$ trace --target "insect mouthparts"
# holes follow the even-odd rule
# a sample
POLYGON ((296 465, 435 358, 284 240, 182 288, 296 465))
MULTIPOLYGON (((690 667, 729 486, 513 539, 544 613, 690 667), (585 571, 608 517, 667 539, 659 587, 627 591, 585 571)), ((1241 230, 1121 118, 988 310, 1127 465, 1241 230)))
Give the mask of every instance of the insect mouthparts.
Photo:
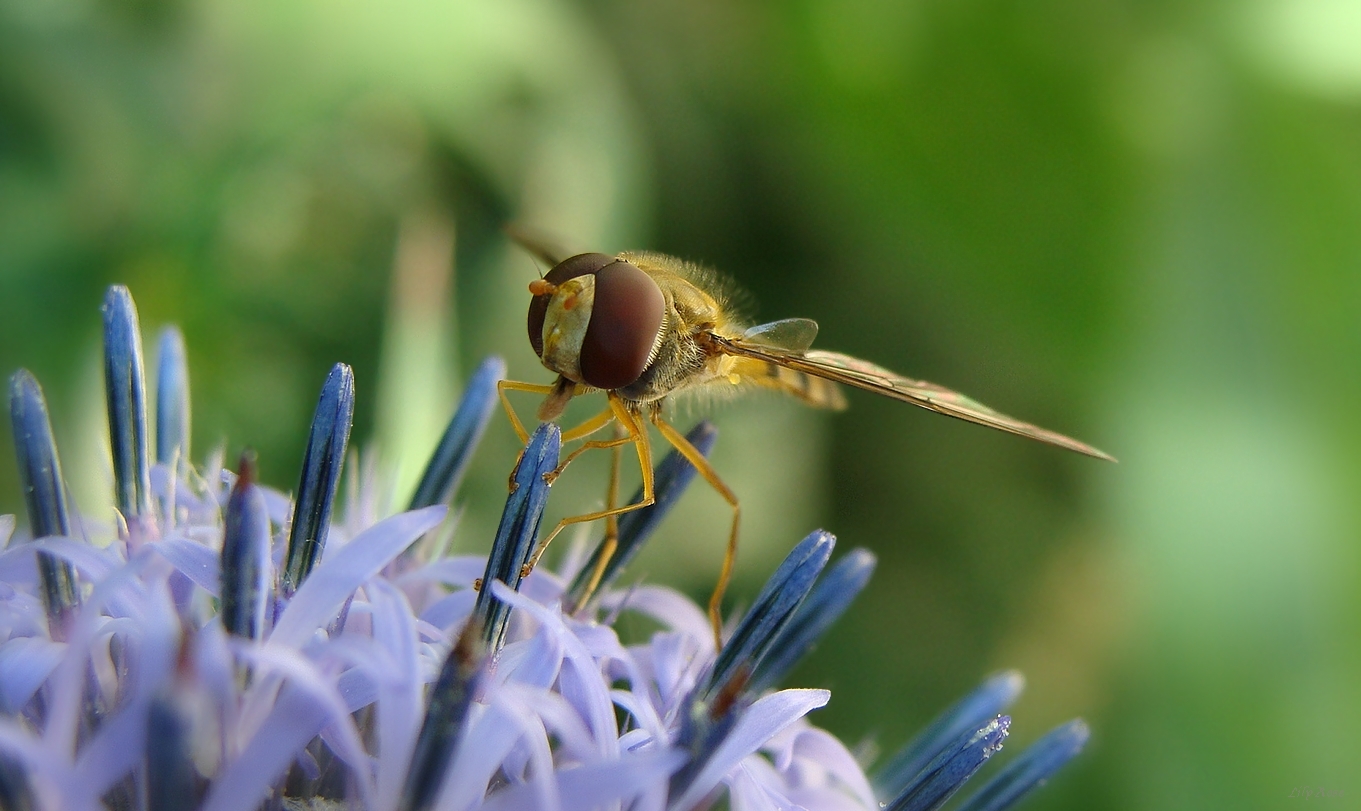
POLYGON ((537 279, 529 284, 528 288, 530 293, 535 296, 550 295, 556 291, 557 286, 545 279, 537 279))

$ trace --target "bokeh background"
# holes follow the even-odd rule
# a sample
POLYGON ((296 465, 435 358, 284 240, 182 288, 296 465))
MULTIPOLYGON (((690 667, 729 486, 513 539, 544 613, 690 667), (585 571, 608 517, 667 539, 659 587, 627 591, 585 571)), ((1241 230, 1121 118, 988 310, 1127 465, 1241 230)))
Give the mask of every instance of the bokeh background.
MULTIPOLYGON (((711 412, 722 432, 714 461, 745 501, 744 545, 730 605, 747 601, 784 552, 815 525, 878 554, 881 568, 859 604, 792 681, 835 691, 817 720, 851 742, 891 749, 990 671, 1019 666, 1031 682, 1015 713, 1014 745, 1078 714, 1095 729, 1088 754, 1031 802, 1032 809, 1280 809, 1303 786, 1345 793, 1319 802, 1351 808, 1361 794, 1361 558, 1361 6, 1347 0, 950 0, 469 2, 453 0, 0 0, 0 368, 30 367, 46 385, 75 502, 91 516, 111 510, 98 361, 98 301, 111 281, 131 286, 147 333, 175 321, 187 334, 194 392, 193 454, 255 446, 267 482, 292 489, 319 383, 337 359, 354 365, 359 393, 355 442, 391 480, 394 503, 402 502, 473 363, 498 352, 518 379, 547 382, 524 337, 525 285, 541 268, 502 236, 505 222, 527 222, 582 250, 656 249, 723 268, 751 292, 756 319, 810 315, 822 324, 821 344, 959 388, 1006 411, 1092 442, 1122 458, 1107 465, 856 393, 848 413, 825 416, 770 397, 679 410, 681 424, 711 412)), ((728 510, 697 484, 634 572, 704 596, 717 571, 728 510)), ((484 550, 517 444, 499 417, 461 494, 460 551, 484 550)), ((554 514, 585 511, 601 499, 604 465, 587 458, 555 488, 554 514)), ((0 464, 0 512, 23 511, 13 470, 0 464)))

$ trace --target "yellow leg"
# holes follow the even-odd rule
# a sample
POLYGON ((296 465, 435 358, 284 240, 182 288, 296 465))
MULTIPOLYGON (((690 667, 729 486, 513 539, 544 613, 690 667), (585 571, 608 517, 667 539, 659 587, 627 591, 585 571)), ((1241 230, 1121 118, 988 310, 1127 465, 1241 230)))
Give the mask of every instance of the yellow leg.
POLYGON ((529 435, 506 395, 506 391, 521 391, 539 394, 551 394, 554 390, 554 386, 525 383, 519 381, 501 380, 497 382, 498 397, 521 443, 528 443, 529 435))
MULTIPOLYGON (((611 451, 611 461, 610 474, 606 498, 606 510, 613 510, 618 502, 618 491, 620 470, 622 455, 622 448, 616 445, 611 451)), ((617 545, 618 531, 618 514, 607 516, 606 521, 606 533, 602 543, 606 551, 602 556, 599 568, 603 571, 604 564, 608 561, 617 545)), ((616 421, 615 428, 615 438, 621 438, 625 436, 620 425, 616 421)), ((599 573, 595 578, 598 582, 599 573)), ((591 590, 595 590, 593 584, 591 590)))
POLYGON ((615 419, 614 412, 610 407, 570 430, 563 432, 561 439, 563 443, 583 438, 597 432, 615 419))
POLYGON ((544 474, 545 481, 551 486, 571 462, 588 450, 595 449, 613 448, 617 450, 619 446, 633 442, 632 437, 625 437, 608 440, 587 441, 567 455, 567 456, 554 470, 544 474))
POLYGON ((585 444, 600 447, 615 447, 631 441, 635 446, 641 470, 643 490, 642 499, 636 503, 562 519, 554 529, 538 544, 529 561, 522 569, 522 576, 527 576, 537 564, 550 542, 567 526, 615 516, 651 505, 655 502, 651 454, 646 429, 638 415, 631 413, 617 396, 611 393, 609 397, 610 406, 615 418, 626 432, 626 436, 617 440, 609 440, 585 444))
MULTIPOLYGON (((498 397, 517 435, 522 443, 528 443, 529 434, 509 401, 506 391, 521 391, 540 394, 551 394, 556 390, 556 386, 524 383, 519 381, 501 380, 498 384, 498 397)), ((594 433, 614 420, 614 412, 609 408, 576 427, 563 433, 561 437, 562 442, 572 441, 594 433)), ((518 467, 523 455, 523 448, 517 459, 508 483, 508 490, 515 493, 514 472, 518 467)), ((550 485, 568 463, 564 462, 554 471, 548 474, 550 485)), ((575 454, 568 459, 574 458, 575 454)))
MULTIPOLYGON (((508 380, 498 380, 497 385, 498 397, 521 443, 528 443, 529 435, 507 397, 506 391, 522 391, 541 394, 549 394, 554 390, 552 386, 540 385, 508 380)), ((524 448, 519 453, 508 480, 508 492, 513 493, 518 489, 515 480, 515 474, 523 458, 524 448)))
POLYGON ((686 437, 662 418, 659 411, 651 413, 651 420, 665 439, 693 465, 698 473, 707 481, 732 508, 733 517, 728 544, 718 581, 708 604, 708 613, 713 627, 716 649, 722 647, 721 631, 722 627, 721 602, 730 580, 737 552, 740 511, 738 499, 732 491, 719 477, 704 455, 689 442, 686 437))
MULTIPOLYGON (((574 612, 588 603, 598 587, 607 566, 618 546, 618 513, 607 515, 605 536, 601 543, 601 553, 598 557, 580 601, 568 607, 569 612, 574 612)), ((618 489, 621 458, 621 448, 617 446, 612 449, 610 476, 606 502, 606 511, 614 511, 618 498, 618 489)), ((616 435, 620 434, 623 429, 616 422, 616 435)))
MULTIPOLYGON (((530 435, 510 402, 506 392, 511 391, 520 391, 537 394, 553 394, 556 390, 556 386, 525 383, 519 381, 501 380, 497 383, 499 400, 521 442, 526 443, 530 435)), ((608 408, 597 415, 574 428, 563 433, 561 439, 564 443, 585 437, 608 425, 614 418, 614 411, 608 408)))
MULTIPOLYGON (((627 436, 607 441, 589 441, 572 451, 556 468, 545 475, 545 481, 551 486, 570 463, 587 450, 603 448, 616 448, 631 441, 627 436)), ((573 441, 592 434, 616 420, 613 409, 607 408, 603 412, 562 434, 562 442, 573 441)))

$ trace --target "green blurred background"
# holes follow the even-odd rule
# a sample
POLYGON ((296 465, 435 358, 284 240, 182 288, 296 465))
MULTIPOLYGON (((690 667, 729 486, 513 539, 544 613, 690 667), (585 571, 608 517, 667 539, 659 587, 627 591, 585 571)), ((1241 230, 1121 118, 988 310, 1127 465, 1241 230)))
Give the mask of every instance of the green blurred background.
MULTIPOLYGON (((1111 466, 855 393, 850 411, 829 417, 769 397, 679 411, 682 425, 712 411, 722 433, 714 461, 745 502, 744 545, 729 605, 745 602, 787 549, 815 525, 878 554, 881 567, 861 601, 792 681, 835 691, 816 720, 848 740, 892 748, 991 670, 1020 667, 1031 683, 1015 714, 1013 745, 1077 714, 1095 728, 1089 752, 1029 808, 1284 808, 1301 786, 1345 792, 1321 802, 1351 808, 1361 794, 1361 610, 1361 428, 1361 6, 1352 0, 1037 0, 719 2, 318 0, 0 0, 0 368, 30 367, 46 385, 76 503, 96 518, 110 510, 98 358, 98 300, 111 281, 131 286, 147 332, 176 321, 187 334, 193 381, 195 459, 217 445, 257 447, 266 481, 291 490, 319 384, 337 359, 354 365, 359 393, 355 442, 382 463, 401 501, 448 415, 463 378, 482 355, 501 353, 518 379, 547 382, 524 337, 525 285, 540 269, 499 232, 511 220, 534 224, 582 250, 656 249, 723 268, 753 293, 755 318, 816 317, 824 345, 959 388, 1007 411, 1091 442, 1122 458, 1111 466)), ((699 484, 634 570, 703 596, 717 572, 728 510, 699 484)), ((459 550, 484 551, 517 443, 498 417, 463 489, 459 550)), ((585 459, 555 488, 554 514, 585 511, 601 498, 602 461, 585 459)), ((12 468, 0 464, 0 512, 22 510, 12 468)))

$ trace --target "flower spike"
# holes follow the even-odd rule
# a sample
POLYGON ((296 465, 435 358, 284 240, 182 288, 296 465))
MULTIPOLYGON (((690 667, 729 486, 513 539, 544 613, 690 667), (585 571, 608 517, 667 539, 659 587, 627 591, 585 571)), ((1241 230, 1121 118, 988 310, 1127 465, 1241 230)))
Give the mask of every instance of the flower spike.
POLYGON ((463 397, 423 473, 408 508, 412 510, 446 502, 456 490, 468 463, 497 405, 497 382, 505 376, 506 368, 504 360, 493 355, 483 361, 470 379, 463 397))
POLYGON ((835 537, 817 529, 795 547, 772 575, 717 657, 710 674, 691 693, 678 738, 691 754, 691 760, 671 778, 670 789, 673 796, 688 795, 692 783, 733 733, 743 711, 752 704, 749 680, 809 592, 828 559, 835 544, 835 537))
POLYGON ((192 757, 194 744, 191 726, 172 696, 160 695, 151 701, 147 711, 147 751, 146 762, 147 790, 146 805, 147 811, 191 811, 199 806, 198 778, 192 757))
POLYGON ((1075 719, 1055 729, 1031 745, 1018 757, 1007 765, 982 788, 959 806, 959 811, 1004 811, 1034 788, 1043 783, 1083 749, 1091 732, 1083 720, 1075 719))
POLYGON ((732 692, 736 679, 745 683, 777 641, 810 590, 826 563, 835 544, 834 535, 817 529, 795 547, 767 582, 717 657, 712 672, 697 696, 700 703, 710 705, 719 697, 732 692))
POLYGON ((758 665, 752 679, 751 690, 758 693, 774 686, 810 651, 821 637, 843 614, 868 582, 875 568, 876 558, 871 552, 859 547, 846 555, 819 579, 811 592, 798 608, 792 619, 771 645, 769 655, 758 665))
MULTIPOLYGON (((639 551, 674 504, 679 500, 694 477, 697 470, 677 451, 673 450, 654 469, 654 489, 655 501, 652 505, 626 513, 618 519, 618 545, 607 563, 595 589, 597 593, 611 584, 639 551)), ((579 609, 591 596, 591 580, 600 558, 606 551, 603 544, 596 548, 567 589, 564 602, 572 610, 579 609)), ((686 438, 703 456, 708 456, 717 440, 718 429, 707 420, 699 423, 687 433, 686 438)), ((627 503, 636 503, 643 498, 640 488, 627 503)))
POLYGON ((933 811, 941 806, 994 754, 1001 749, 1009 730, 1010 720, 1009 716, 997 716, 979 728, 965 733, 943 751, 890 802, 883 805, 884 811, 933 811))
POLYGON ((158 463, 169 466, 178 460, 182 465, 189 458, 190 416, 189 379, 184 341, 180 330, 174 326, 168 326, 162 330, 158 343, 156 430, 156 458, 158 463))
POLYGON ((516 465, 511 484, 512 490, 504 509, 473 610, 473 618, 483 629, 483 638, 492 657, 498 653, 504 641, 510 608, 491 594, 490 584, 498 579, 514 590, 518 590, 523 570, 533 551, 550 486, 544 478, 558 465, 561 440, 561 429, 554 423, 542 423, 532 435, 516 465))
POLYGON ((272 580, 270 553, 271 538, 265 498, 255 482, 256 475, 253 454, 246 452, 240 459, 237 479, 229 497, 224 516, 224 532, 220 563, 221 591, 221 615, 223 626, 229 634, 249 639, 259 639, 263 634, 272 580))
POLYGON ((104 361, 106 392, 117 507, 125 519, 131 523, 135 517, 152 515, 148 454, 148 446, 143 354, 137 310, 127 287, 115 284, 108 289, 102 309, 104 326, 104 361))
POLYGON ((925 729, 905 745, 886 762, 873 777, 876 792, 882 796, 894 796, 935 758, 961 735, 979 728, 1012 704, 1024 687, 1024 678, 1018 671, 1006 671, 990 678, 977 688, 936 717, 925 729))
POLYGON ((6 753, 0 757, 0 808, 28 811, 39 807, 28 781, 28 771, 22 763, 6 753))
POLYGON ((486 659, 482 640, 483 632, 475 620, 470 620, 464 627, 445 660, 438 676, 431 689, 427 710, 411 758, 398 811, 423 811, 433 807, 458 744, 465 717, 478 689, 479 678, 483 672, 486 659))
POLYGON ((320 559, 326 543, 334 498, 336 494, 352 424, 355 394, 352 369, 344 363, 336 363, 324 383, 313 419, 302 467, 283 571, 283 592, 289 597, 298 589, 320 559))
MULTIPOLYGON (((42 390, 38 382, 30 372, 21 368, 10 380, 9 403, 18 470, 25 497, 33 539, 69 535, 69 521, 60 463, 42 390)), ((78 603, 75 575, 70 563, 45 551, 39 551, 37 555, 43 601, 53 635, 64 638, 66 619, 78 603)))

